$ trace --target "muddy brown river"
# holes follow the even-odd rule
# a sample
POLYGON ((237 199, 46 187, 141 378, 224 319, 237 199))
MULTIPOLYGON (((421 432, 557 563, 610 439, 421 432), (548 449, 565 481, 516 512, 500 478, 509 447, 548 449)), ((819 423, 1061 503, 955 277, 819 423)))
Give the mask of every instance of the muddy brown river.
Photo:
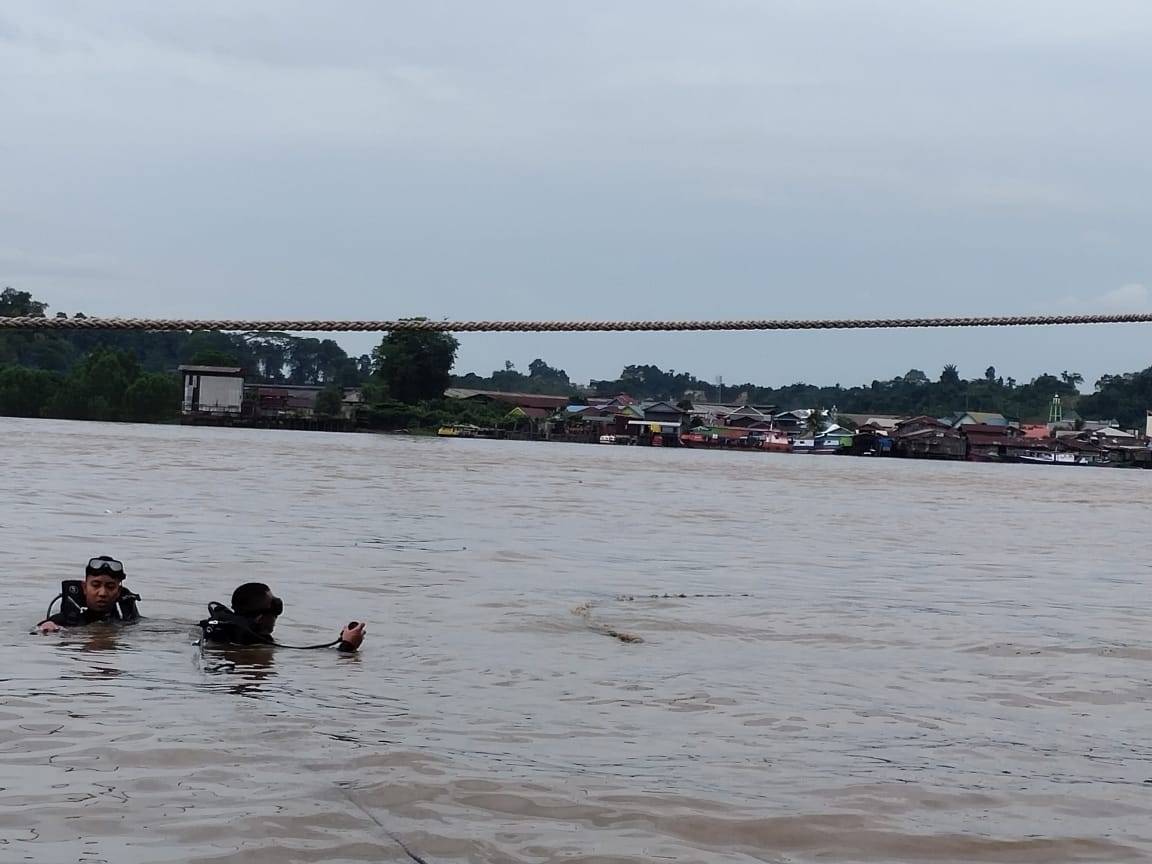
POLYGON ((0 618, 0 863, 89 864, 356 862, 1047 862, 1152 860, 1152 472, 1112 470, 54 422, 0 418, 0 554, 7 594, 0 618), (363 653, 200 649, 193 623, 242 581, 267 581, 287 604, 276 635, 301 644, 328 641, 350 619, 369 622, 363 653), (147 619, 134 627, 29 635, 64 578, 81 578, 84 561, 97 553, 122 557, 147 619))

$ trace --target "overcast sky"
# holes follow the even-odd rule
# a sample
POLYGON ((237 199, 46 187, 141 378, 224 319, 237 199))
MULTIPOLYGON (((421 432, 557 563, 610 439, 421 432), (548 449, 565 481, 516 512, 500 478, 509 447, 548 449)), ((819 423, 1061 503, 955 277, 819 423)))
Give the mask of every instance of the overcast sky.
MULTIPOLYGON (((222 0, 9 0, 0 7, 0 284, 31 291, 57 310, 105 315, 209 317, 693 318, 910 316, 1152 310, 1152 4, 1144 0, 888 0, 509 2, 222 0)), ((647 362, 730 381, 858 383, 955 362, 968 378, 990 365, 1021 380, 1045 370, 1078 370, 1088 378, 1152 365, 1148 324, 1064 329, 697 335, 464 335, 457 369, 482 371, 540 356, 578 380, 616 376, 624 363, 647 362)), ((372 338, 339 338, 350 351, 366 351, 372 338)))

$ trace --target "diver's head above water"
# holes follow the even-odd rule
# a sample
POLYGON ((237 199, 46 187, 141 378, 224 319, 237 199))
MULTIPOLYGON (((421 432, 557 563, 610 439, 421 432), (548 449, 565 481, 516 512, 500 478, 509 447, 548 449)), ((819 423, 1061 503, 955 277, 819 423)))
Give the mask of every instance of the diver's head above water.
POLYGON ((272 636, 277 619, 283 612, 283 602, 273 594, 268 585, 261 583, 244 583, 233 592, 231 600, 232 610, 236 615, 247 619, 253 632, 263 636, 272 636))
POLYGON ((140 618, 136 603, 140 598, 124 587, 125 569, 120 560, 103 555, 89 559, 85 567, 84 579, 64 579, 61 584, 61 592, 49 605, 46 617, 35 628, 42 633, 54 632, 64 627, 73 627, 99 623, 131 623, 140 618), (60 609, 54 615, 52 611, 56 601, 61 601, 60 609))
POLYGON ((124 566, 119 560, 106 556, 98 556, 89 560, 85 568, 84 595, 86 608, 102 613, 111 611, 120 598, 125 575, 124 566))
POLYGON ((272 636, 279 616, 283 613, 284 604, 265 583, 250 582, 240 585, 231 596, 231 611, 217 603, 209 604, 209 617, 199 622, 206 643, 228 643, 241 645, 266 644, 289 648, 337 648, 342 652, 355 652, 361 646, 365 632, 365 625, 354 620, 341 630, 340 637, 327 644, 303 646, 274 642, 272 636))

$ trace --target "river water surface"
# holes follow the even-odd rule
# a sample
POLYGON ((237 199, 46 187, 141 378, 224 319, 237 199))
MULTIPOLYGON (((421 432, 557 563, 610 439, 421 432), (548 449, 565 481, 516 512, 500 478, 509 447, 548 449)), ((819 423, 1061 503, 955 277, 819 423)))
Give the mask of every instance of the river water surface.
POLYGON ((1152 568, 1149 554, 1152 472, 53 422, 0 419, 0 554, 7 594, 0 618, 0 862, 148 864, 159 862, 540 862, 1036 862, 1152 860, 1152 568), (363 653, 199 649, 192 624, 242 581, 267 581, 287 604, 276 635, 302 645, 329 640, 352 618, 370 625, 363 653), (125 630, 29 636, 62 578, 77 578, 92 554, 121 556, 148 620, 125 630))

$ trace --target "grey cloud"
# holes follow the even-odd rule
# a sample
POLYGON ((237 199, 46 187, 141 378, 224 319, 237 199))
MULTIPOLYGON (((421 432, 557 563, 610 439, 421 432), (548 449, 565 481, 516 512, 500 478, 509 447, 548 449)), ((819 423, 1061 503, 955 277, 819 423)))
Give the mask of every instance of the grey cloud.
POLYGON ((1152 293, 1146 285, 1139 283, 1127 283, 1120 286, 1087 298, 1072 296, 1061 298, 1060 305, 1065 308, 1060 311, 1079 311, 1140 312, 1152 309, 1152 293))
POLYGON ((96 253, 65 255, 40 255, 21 249, 0 247, 0 283, 7 284, 25 277, 68 277, 105 279, 113 277, 116 273, 115 261, 108 256, 96 253))
MULTIPOLYGON (((1124 284, 1149 284, 1146 84, 1152 77, 1152 7, 1136 2, 863 2, 836 6, 763 2, 538 4, 505 2, 347 3, 332 7, 302 1, 75 4, 40 0, 8 4, 9 39, 0 43, 0 87, 11 129, 0 144, 0 245, 35 250, 46 260, 68 261, 80 250, 102 249, 116 264, 115 289, 99 293, 78 272, 36 273, 38 290, 55 306, 123 314, 500 317, 793 317, 1053 311, 1064 297, 1098 298, 1124 284)), ((1085 356, 1085 376, 1147 363, 1139 330, 1076 332, 735 337, 468 337, 460 364, 485 370, 540 354, 578 377, 614 375, 624 362, 651 361, 732 379, 851 381, 953 362, 1002 368, 1020 378, 1085 356)))

